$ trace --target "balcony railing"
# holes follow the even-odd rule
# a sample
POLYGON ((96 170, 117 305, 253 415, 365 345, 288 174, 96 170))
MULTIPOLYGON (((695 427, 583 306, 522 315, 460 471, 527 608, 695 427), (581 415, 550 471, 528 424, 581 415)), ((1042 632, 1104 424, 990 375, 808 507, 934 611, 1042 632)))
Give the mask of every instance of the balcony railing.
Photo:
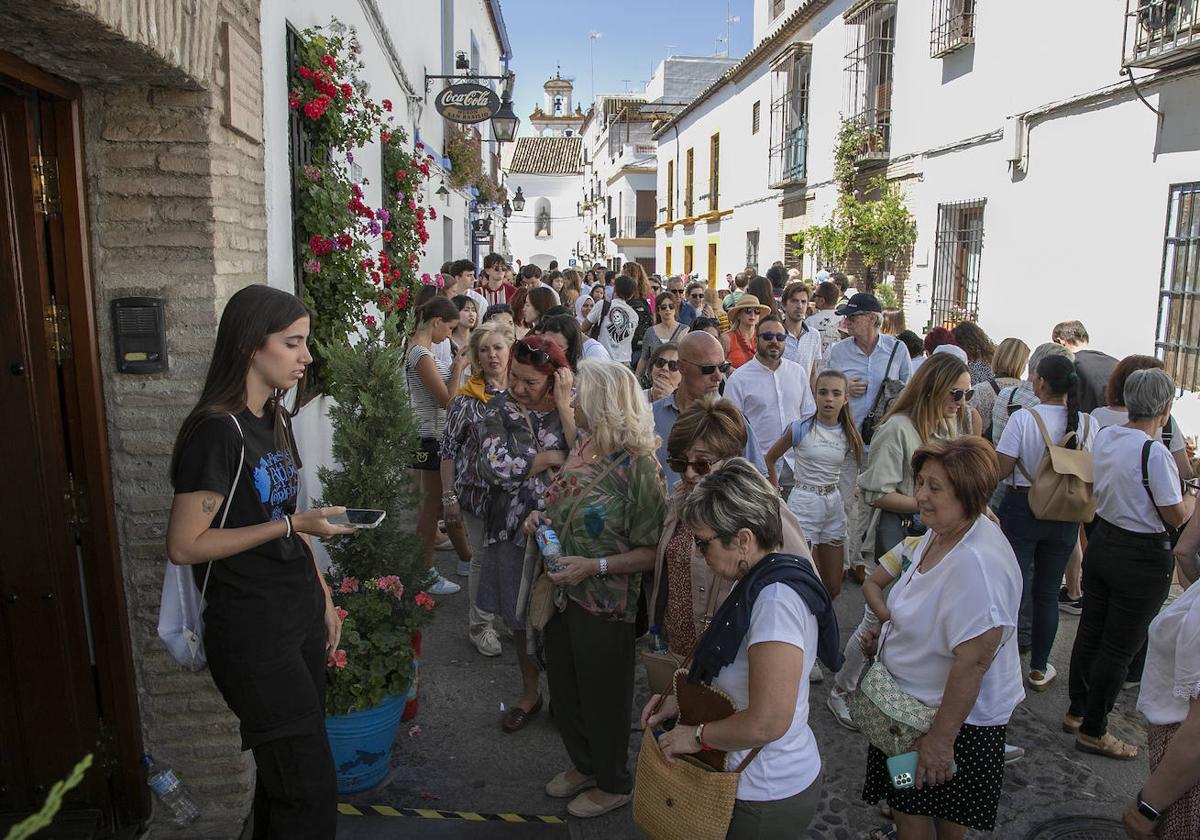
POLYGON ((645 218, 639 218, 633 215, 626 215, 623 219, 623 225, 618 236, 613 238, 653 238, 655 234, 654 231, 655 224, 653 219, 645 218))
POLYGON ((975 0, 934 0, 932 14, 930 55, 935 59, 974 42, 975 0))
POLYGON ((1125 17, 1123 56, 1124 64, 1129 67, 1162 68, 1200 59, 1200 0, 1126 0, 1127 6, 1125 17))

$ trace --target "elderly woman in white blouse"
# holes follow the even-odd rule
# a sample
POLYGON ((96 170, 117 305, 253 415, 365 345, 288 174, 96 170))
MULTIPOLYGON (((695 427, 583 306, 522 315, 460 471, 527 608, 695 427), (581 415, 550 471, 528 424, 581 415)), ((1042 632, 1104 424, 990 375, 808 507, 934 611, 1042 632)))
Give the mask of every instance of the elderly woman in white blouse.
POLYGON ((929 529, 914 551, 912 564, 892 586, 880 617, 883 629, 868 632, 863 653, 876 655, 904 692, 937 711, 929 732, 919 739, 915 787, 899 790, 891 786, 884 753, 872 745, 868 751, 864 799, 873 803, 884 797, 891 807, 900 838, 963 838, 968 828, 986 832, 994 829, 1003 776, 1005 731, 1012 712, 1024 696, 1015 633, 1021 594, 1021 574, 1011 547, 998 526, 984 514, 998 477, 998 461, 991 447, 973 435, 946 442, 933 442, 914 453, 915 496, 921 520, 929 529))

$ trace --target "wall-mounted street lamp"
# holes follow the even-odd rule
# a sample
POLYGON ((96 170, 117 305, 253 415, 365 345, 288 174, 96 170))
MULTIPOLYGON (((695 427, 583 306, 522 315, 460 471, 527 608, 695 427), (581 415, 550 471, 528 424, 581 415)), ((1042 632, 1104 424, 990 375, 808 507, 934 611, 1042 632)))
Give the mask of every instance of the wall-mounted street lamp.
POLYGON ((511 203, 514 210, 519 213, 523 211, 526 203, 526 202, 522 189, 519 185, 511 203))

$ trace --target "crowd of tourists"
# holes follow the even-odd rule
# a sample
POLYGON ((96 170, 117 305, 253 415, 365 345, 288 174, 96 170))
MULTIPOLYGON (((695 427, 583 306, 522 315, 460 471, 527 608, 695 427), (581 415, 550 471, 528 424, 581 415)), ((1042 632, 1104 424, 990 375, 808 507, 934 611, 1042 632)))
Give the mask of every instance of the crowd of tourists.
MULTIPOLYGON (((1062 727, 1077 750, 1114 760, 1137 759, 1140 750, 1109 731, 1108 718, 1122 689, 1140 686, 1137 705, 1148 721, 1149 775, 1122 817, 1129 837, 1200 837, 1200 597, 1193 452, 1171 415, 1176 385, 1154 356, 1114 358, 1090 348, 1083 324, 1065 320, 1036 348, 1013 336, 997 343, 967 320, 918 334, 844 274, 823 272, 810 284, 781 265, 728 278, 726 291, 694 278, 650 275, 637 262, 612 270, 514 266, 492 253, 481 264, 454 261, 416 298, 404 372, 421 439, 414 466, 423 495, 416 526, 426 546, 432 594, 453 596, 466 583, 465 633, 482 656, 497 657, 511 637, 520 688, 497 724, 518 734, 549 703, 567 758, 544 788, 578 818, 596 817, 635 801, 635 820, 653 837, 656 818, 689 819, 664 801, 702 790, 683 766, 732 771, 730 807, 703 810, 734 838, 803 837, 821 799, 822 752, 862 750, 862 797, 889 817, 872 837, 955 838, 996 829, 1005 769, 1029 748, 1009 739, 1008 723, 1028 691, 1044 691, 1059 677, 1050 659, 1062 613, 1080 615, 1069 663, 1062 727), (639 714, 644 732, 635 783, 627 744, 636 675, 643 667, 652 695, 639 714), (862 587, 863 617, 847 639, 840 634, 834 603, 847 585, 862 587), (809 720, 826 709, 849 734, 835 743, 818 739, 809 720), (460 583, 435 570, 434 548, 454 549, 460 583)), ((177 562, 198 563, 235 554, 308 558, 302 536, 341 533, 322 510, 295 513, 295 494, 275 511, 250 505, 219 535, 213 521, 230 480, 227 454, 244 443, 212 406, 232 404, 211 373, 205 397, 179 436, 170 540, 177 562)), ((307 312, 281 291, 245 302, 235 295, 222 320, 219 354, 245 353, 244 445, 278 449, 300 463, 280 397, 306 362, 307 312)), ((221 654, 210 650, 213 672, 259 761, 260 796, 292 819, 299 789, 260 770, 278 741, 261 703, 232 687, 247 657, 221 654)), ((312 616, 282 640, 295 652, 288 690, 320 695, 320 640, 336 639, 337 621, 309 558, 296 570, 296 588, 312 593, 312 616)), ((260 572, 214 574, 231 616, 251 606, 235 598, 260 572)))

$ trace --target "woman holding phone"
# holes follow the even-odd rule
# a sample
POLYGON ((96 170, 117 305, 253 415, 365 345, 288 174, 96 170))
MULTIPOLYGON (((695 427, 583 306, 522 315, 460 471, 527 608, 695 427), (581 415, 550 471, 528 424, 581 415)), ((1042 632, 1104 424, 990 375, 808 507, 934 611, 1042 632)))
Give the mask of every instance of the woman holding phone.
POLYGON ((351 533, 353 529, 329 524, 328 517, 344 513, 344 507, 296 512, 300 460, 284 398, 293 387, 303 391, 305 372, 312 359, 307 348, 312 314, 296 296, 258 284, 235 293, 223 312, 203 393, 179 431, 170 468, 175 492, 166 535, 168 555, 173 563, 192 566, 197 586, 206 592, 204 644, 213 680, 239 721, 243 748, 253 751, 257 768, 252 837, 334 838, 337 817, 334 767, 324 729, 325 663, 340 639, 341 623, 307 542, 308 535, 326 537, 351 533))

